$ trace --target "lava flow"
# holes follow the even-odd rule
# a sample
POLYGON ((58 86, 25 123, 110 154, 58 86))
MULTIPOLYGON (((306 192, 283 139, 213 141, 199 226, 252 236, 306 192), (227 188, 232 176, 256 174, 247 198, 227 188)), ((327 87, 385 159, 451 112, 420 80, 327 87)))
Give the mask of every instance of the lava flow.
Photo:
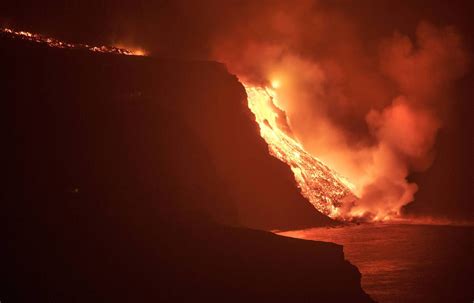
POLYGON ((268 145, 270 154, 289 165, 294 174, 297 184, 301 191, 303 196, 309 200, 317 210, 332 218, 342 220, 347 219, 344 211, 344 207, 350 207, 356 202, 357 198, 352 192, 355 187, 346 179, 335 172, 325 165, 322 161, 308 153, 298 141, 292 137, 283 110, 278 107, 278 96, 275 90, 269 87, 260 87, 244 85, 248 96, 248 106, 253 113, 260 128, 260 133, 262 137, 268 145))
POLYGON ((104 53, 111 53, 123 55, 143 56, 147 54, 144 51, 139 49, 127 49, 119 47, 107 46, 93 46, 86 44, 74 44, 65 42, 38 34, 25 31, 17 31, 7 28, 2 28, 0 32, 5 34, 14 36, 18 38, 34 42, 48 45, 50 47, 60 48, 75 49, 84 49, 90 51, 104 53))

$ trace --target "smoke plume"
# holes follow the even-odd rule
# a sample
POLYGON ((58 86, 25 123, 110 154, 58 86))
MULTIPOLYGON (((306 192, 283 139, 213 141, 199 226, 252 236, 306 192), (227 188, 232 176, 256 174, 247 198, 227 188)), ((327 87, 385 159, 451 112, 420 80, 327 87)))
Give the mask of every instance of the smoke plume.
POLYGON ((433 148, 438 131, 446 121, 452 99, 453 84, 467 72, 468 56, 463 47, 461 36, 454 28, 438 26, 421 21, 412 37, 396 32, 375 41, 366 42, 362 26, 337 9, 319 6, 315 1, 282 2, 245 7, 241 13, 247 17, 246 23, 228 21, 228 26, 215 36, 213 42, 213 56, 224 63, 244 81, 259 84, 278 82, 279 106, 285 110, 293 133, 306 149, 353 182, 360 200, 354 205, 345 205, 346 216, 382 220, 398 215, 402 206, 413 200, 418 185, 406 181, 410 172, 426 170, 430 165, 435 155, 433 148))

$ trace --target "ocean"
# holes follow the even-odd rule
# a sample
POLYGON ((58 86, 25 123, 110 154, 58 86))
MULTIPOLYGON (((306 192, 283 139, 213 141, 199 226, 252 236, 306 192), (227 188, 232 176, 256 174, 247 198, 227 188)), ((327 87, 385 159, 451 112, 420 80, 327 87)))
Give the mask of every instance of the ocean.
POLYGON ((362 275, 362 288, 375 300, 380 303, 443 302, 447 303, 462 302, 474 303, 474 244, 474 226, 395 224, 376 223, 327 228, 318 228, 278 233, 286 236, 305 239, 332 242, 343 245, 346 260, 357 266, 362 275))

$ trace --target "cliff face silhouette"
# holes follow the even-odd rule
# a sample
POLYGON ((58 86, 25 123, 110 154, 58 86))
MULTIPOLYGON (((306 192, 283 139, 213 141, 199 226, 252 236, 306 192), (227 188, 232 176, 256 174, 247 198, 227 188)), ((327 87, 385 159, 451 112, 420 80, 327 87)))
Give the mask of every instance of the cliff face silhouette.
POLYGON ((4 92, 4 112, 15 126, 17 137, 35 137, 38 142, 25 139, 29 147, 18 151, 24 158, 33 160, 27 167, 28 174, 43 180, 46 186, 79 188, 81 192, 106 191, 110 193, 136 191, 146 195, 168 181, 173 185, 170 175, 187 181, 194 191, 192 195, 164 203, 155 200, 156 207, 169 207, 186 200, 185 204, 175 208, 198 208, 227 223, 232 221, 251 227, 267 229, 297 228, 327 224, 331 221, 316 211, 312 205, 302 197, 288 167, 268 154, 268 147, 259 134, 258 127, 247 105, 245 90, 235 77, 227 72, 224 65, 213 62, 196 62, 98 54, 77 50, 63 50, 43 47, 23 41, 10 41, 8 45, 18 45, 5 48, 3 68, 6 84, 13 90, 4 92), (48 170, 43 170, 37 165, 48 165, 48 170), (206 194, 216 195, 215 199, 209 199, 206 194))
POLYGON ((2 236, 6 244, 1 254, 3 274, 8 280, 0 289, 5 302, 26 301, 135 301, 205 299, 232 301, 281 299, 294 302, 308 299, 329 302, 371 302, 360 287, 360 273, 344 259, 341 246, 335 244, 291 239, 247 228, 284 229, 331 224, 331 220, 319 213, 299 194, 290 171, 284 164, 270 156, 247 107, 244 88, 222 65, 214 62, 197 62, 91 53, 86 51, 56 49, 0 36, 0 56, 3 78, 0 84, 2 99, 1 121, 4 146, 1 152, 4 161, 2 203, 2 236))

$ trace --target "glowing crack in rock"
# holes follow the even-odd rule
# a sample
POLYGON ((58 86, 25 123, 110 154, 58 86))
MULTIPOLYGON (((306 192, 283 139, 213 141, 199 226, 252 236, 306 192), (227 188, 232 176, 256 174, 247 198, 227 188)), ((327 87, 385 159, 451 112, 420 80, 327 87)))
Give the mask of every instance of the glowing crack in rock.
MULTIPOLYGON (((274 89, 267 87, 257 87, 244 84, 248 98, 248 106, 254 115, 259 126, 261 135, 268 145, 270 154, 289 165, 294 174, 297 184, 301 191, 302 195, 310 201, 317 210, 330 217, 336 219, 347 219, 347 215, 344 212, 344 206, 351 206, 356 202, 357 198, 352 192, 355 187, 346 179, 335 172, 325 165, 322 161, 308 153, 297 140, 295 140, 281 122, 284 111, 279 108, 278 95, 274 89)), ((272 87, 277 88, 279 83, 273 82, 272 87)))

